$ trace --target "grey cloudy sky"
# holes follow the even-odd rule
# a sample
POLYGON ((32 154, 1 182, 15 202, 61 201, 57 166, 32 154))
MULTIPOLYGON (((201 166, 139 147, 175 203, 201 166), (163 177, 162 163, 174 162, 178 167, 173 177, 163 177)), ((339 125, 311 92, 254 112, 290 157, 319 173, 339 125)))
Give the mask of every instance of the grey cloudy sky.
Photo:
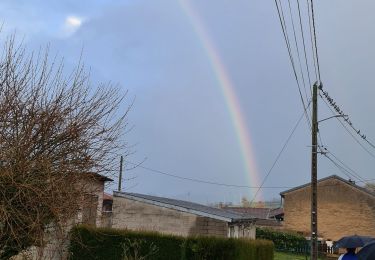
MULTIPOLYGON (((191 19, 178 0, 125 0, 47 1, 36 0, 32 1, 1 1, 0 14, 4 22, 2 40, 8 33, 16 31, 29 47, 34 49, 50 43, 52 52, 64 57, 68 66, 72 66, 78 61, 82 48, 84 63, 91 68, 93 82, 110 81, 117 83, 125 90, 129 90, 129 100, 137 97, 129 119, 134 128, 126 137, 135 147, 136 153, 127 159, 135 163, 148 157, 143 166, 184 177, 203 179, 209 181, 253 186, 247 175, 232 118, 206 50, 194 27, 191 19)), ((303 110, 282 34, 274 1, 254 0, 185 0, 193 6, 194 13, 199 16, 233 83, 252 144, 259 180, 266 175, 303 110)), ((353 123, 370 139, 375 141, 374 98, 375 41, 374 16, 375 3, 369 0, 353 1, 329 1, 315 0, 315 8, 320 66, 324 87, 350 117, 353 123)), ((221 187, 180 180, 156 174, 140 168, 125 173, 137 177, 124 185, 130 191, 192 200, 202 202, 229 201, 238 202, 241 196, 252 197, 250 189, 221 187)), ((310 137, 306 122, 302 121, 266 182, 265 186, 295 186, 308 182, 310 177, 310 137)), ((365 179, 373 179, 375 158, 362 149, 336 120, 328 120, 320 125, 321 139, 331 152, 365 179)), ((319 178, 334 174, 349 178, 323 156, 319 156, 319 178)), ((278 198, 280 189, 263 189, 259 199, 278 198)), ((324 103, 319 101, 319 117, 324 118, 331 115, 324 103)), ((306 1, 301 1, 304 25, 308 24, 306 1)), ((374 155, 375 149, 361 142, 374 155)), ((284 9, 288 10, 286 1, 282 1, 284 9)), ((291 1, 295 11, 295 1, 291 1)))

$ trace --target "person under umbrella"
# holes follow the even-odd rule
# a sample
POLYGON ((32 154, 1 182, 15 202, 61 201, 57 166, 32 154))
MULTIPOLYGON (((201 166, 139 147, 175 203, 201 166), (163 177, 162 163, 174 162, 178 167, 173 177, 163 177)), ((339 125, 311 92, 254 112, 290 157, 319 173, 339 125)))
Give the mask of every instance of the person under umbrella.
POLYGON ((358 260, 358 258, 356 254, 355 253, 356 248, 347 248, 347 253, 341 255, 338 259, 339 260, 358 260))
POLYGON ((351 236, 347 236, 342 238, 335 243, 335 247, 338 248, 345 248, 347 249, 347 253, 340 256, 338 260, 356 260, 358 259, 355 253, 356 248, 358 247, 362 247, 367 243, 375 239, 367 236, 363 236, 353 235, 351 236))
POLYGON ((374 260, 375 258, 375 241, 374 241, 367 244, 359 251, 357 255, 359 260, 374 260))
POLYGON ((362 247, 366 244, 374 240, 374 238, 373 237, 365 236, 353 235, 351 236, 347 236, 343 237, 335 243, 335 247, 338 248, 353 248, 362 247))

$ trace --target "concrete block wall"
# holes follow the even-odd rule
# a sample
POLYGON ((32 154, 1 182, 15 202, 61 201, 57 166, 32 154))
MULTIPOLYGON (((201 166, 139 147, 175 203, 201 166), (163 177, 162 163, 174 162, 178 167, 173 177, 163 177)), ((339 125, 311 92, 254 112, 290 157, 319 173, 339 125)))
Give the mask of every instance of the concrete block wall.
POLYGON ((227 222, 205 217, 198 216, 194 214, 158 206, 121 197, 114 196, 113 207, 113 212, 112 227, 117 228, 135 230, 141 230, 154 231, 163 233, 183 236, 196 235, 206 235, 222 237, 226 237, 228 232, 228 227, 227 222))
MULTIPOLYGON (((336 179, 329 179, 318 184, 318 232, 319 236, 336 241, 343 236, 356 234, 361 235, 375 236, 375 197, 370 195, 336 179)), ((300 231, 310 233, 310 186, 302 189, 285 194, 284 203, 284 229, 300 231)))

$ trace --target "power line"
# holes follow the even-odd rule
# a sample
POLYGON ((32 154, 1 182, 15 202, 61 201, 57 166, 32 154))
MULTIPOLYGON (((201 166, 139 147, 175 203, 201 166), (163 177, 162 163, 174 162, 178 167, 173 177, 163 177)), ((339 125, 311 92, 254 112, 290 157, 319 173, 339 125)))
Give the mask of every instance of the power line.
POLYGON ((311 4, 311 13, 313 29, 313 34, 314 42, 315 52, 316 62, 318 73, 318 77, 320 83, 321 81, 321 76, 320 71, 319 60, 317 42, 315 21, 314 12, 313 0, 310 0, 311 4))
MULTIPOLYGON (((351 132, 337 116, 336 118, 340 124, 348 133, 362 148, 364 150, 372 157, 375 158, 375 155, 368 150, 351 132)), ((322 99, 329 109, 333 115, 337 115, 336 114, 331 107, 323 97, 322 98, 322 99)))
POLYGON ((345 117, 344 120, 357 134, 359 136, 365 141, 373 148, 375 148, 375 145, 371 142, 368 139, 363 133, 361 135, 361 130, 355 127, 354 127, 351 121, 349 116, 345 114, 344 113, 336 103, 335 101, 334 103, 334 99, 329 96, 328 92, 321 89, 323 95, 329 103, 335 110, 338 114, 345 117))
POLYGON ((342 168, 345 168, 345 171, 351 172, 351 174, 355 175, 357 178, 358 179, 363 181, 364 179, 355 171, 346 164, 335 155, 334 155, 332 151, 327 149, 323 144, 323 143, 320 132, 318 130, 318 134, 320 142, 320 143, 318 146, 319 150, 320 148, 320 152, 322 155, 326 155, 328 153, 332 155, 336 160, 337 161, 341 164, 340 171, 342 166, 342 168))
POLYGON ((351 175, 355 175, 357 178, 358 179, 362 181, 365 179, 362 177, 355 171, 341 160, 334 154, 333 155, 332 151, 326 149, 329 153, 331 155, 343 166, 349 171, 353 174, 351 175))
POLYGON ((310 36, 311 48, 313 59, 314 71, 315 73, 316 81, 318 81, 319 77, 318 77, 316 61, 314 47, 313 39, 312 24, 310 13, 311 13, 310 8, 309 0, 306 0, 308 11, 308 13, 309 28, 310 36))
POLYGON ((296 33, 295 28, 293 16, 291 7, 290 0, 288 0, 289 12, 291 19, 292 26, 294 38, 299 64, 302 80, 305 94, 306 98, 306 100, 308 100, 306 88, 306 85, 303 71, 302 67, 302 63, 301 62, 299 49, 297 41, 296 33))
POLYGON ((322 154, 332 163, 344 174, 349 178, 352 179, 352 178, 357 179, 361 181, 363 180, 357 177, 344 167, 338 163, 336 162, 329 156, 325 153, 322 154))
MULTIPOLYGON (((265 183, 267 179, 272 171, 274 167, 278 161, 281 155, 285 149, 290 140, 297 128, 300 122, 304 116, 304 112, 300 117, 295 125, 292 130, 288 137, 279 153, 275 159, 271 167, 264 178, 263 179, 261 185, 256 192, 250 204, 252 204, 256 198, 261 188, 265 183)), ((310 104, 311 103, 307 104, 310 105, 310 104)))
MULTIPOLYGON (((298 11, 300 27, 302 39, 303 45, 304 54, 305 60, 305 64, 307 72, 308 79, 309 83, 309 85, 312 85, 312 81, 311 81, 309 68, 308 63, 307 54, 306 50, 305 39, 303 29, 301 16, 300 5, 298 0, 297 1, 298 11)), ((310 91, 310 95, 312 96, 312 92, 311 87, 309 87, 310 91)))
MULTIPOLYGON (((137 167, 144 169, 151 173, 154 173, 174 178, 182 180, 200 183, 211 185, 228 187, 237 188, 262 189, 289 189, 297 187, 295 186, 252 186, 244 185, 230 184, 215 182, 204 180, 193 178, 188 177, 184 177, 177 175, 158 170, 140 165, 136 163, 126 160, 126 164, 127 163, 134 165, 137 165, 137 167)), ((368 179, 366 180, 358 181, 356 182, 363 183, 367 183, 375 180, 375 179, 368 179)), ((335 186, 338 184, 333 184, 335 185, 323 185, 326 186, 335 186)), ((299 120, 300 122, 301 120, 302 116, 299 120)))
MULTIPOLYGON (((188 177, 184 177, 177 175, 158 170, 147 167, 140 165, 136 166, 138 167, 147 170, 147 171, 162 175, 167 176, 178 179, 194 182, 207 184, 212 185, 228 187, 240 188, 244 188, 257 189, 259 188, 268 189, 292 188, 291 187, 287 186, 270 186, 266 187, 252 186, 245 185, 229 184, 204 180, 200 179, 192 178, 188 177)), ((125 161, 128 163, 133 165, 137 165, 138 164, 129 161, 125 161)))
POLYGON ((299 82, 295 66, 291 49, 285 19, 281 1, 279 0, 279 3, 275 0, 275 3, 278 14, 279 19, 283 34, 286 45, 288 51, 289 57, 298 89, 300 97, 303 107, 307 122, 309 126, 309 129, 311 129, 311 124, 308 113, 307 114, 305 102, 301 91, 300 82, 299 82))

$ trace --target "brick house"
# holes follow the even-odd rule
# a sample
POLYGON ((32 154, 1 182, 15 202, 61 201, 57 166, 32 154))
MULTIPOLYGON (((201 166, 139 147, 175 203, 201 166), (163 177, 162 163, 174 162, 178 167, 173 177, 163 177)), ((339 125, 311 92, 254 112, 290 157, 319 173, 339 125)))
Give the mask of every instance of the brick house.
MULTIPOLYGON (((318 180, 318 236, 324 239, 335 241, 344 236, 356 234, 360 235, 375 236, 375 194, 352 182, 335 175, 318 180)), ((284 211, 284 228, 288 230, 293 230, 308 234, 310 233, 310 218, 311 206, 310 202, 311 194, 310 183, 279 193, 283 199, 284 211)))
POLYGON ((242 237, 255 238, 255 231, 254 218, 250 218, 244 217, 240 214, 191 202, 141 194, 120 192, 114 192, 113 197, 113 212, 112 227, 125 229, 154 231, 163 233, 183 236, 200 235, 204 235, 222 237, 242 237))

